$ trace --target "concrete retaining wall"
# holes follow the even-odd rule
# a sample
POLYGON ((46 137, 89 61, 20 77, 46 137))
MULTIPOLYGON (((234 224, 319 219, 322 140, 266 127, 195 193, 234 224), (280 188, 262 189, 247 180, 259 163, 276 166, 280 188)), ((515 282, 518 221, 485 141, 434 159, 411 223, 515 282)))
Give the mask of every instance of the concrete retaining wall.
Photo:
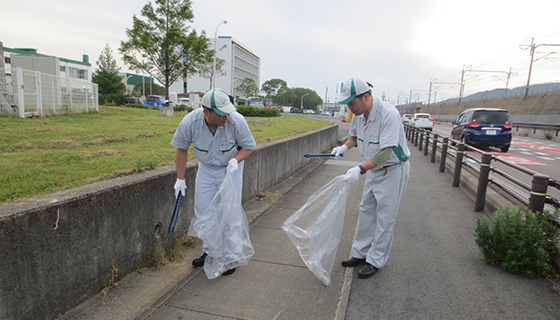
MULTIPOLYGON (((114 179, 56 193, 22 203, 11 203, 0 206, 0 319, 53 319, 99 292, 110 282, 113 271, 117 271, 115 280, 135 270, 152 257, 159 239, 167 247, 178 237, 186 234, 190 220, 194 213, 194 184, 197 161, 187 164, 186 178, 188 187, 174 235, 166 233, 175 202, 173 187, 176 177, 175 167, 167 167, 131 176, 114 179)), ((338 126, 333 125, 322 129, 277 141, 259 144, 245 163, 244 175, 243 200, 247 200, 277 184, 302 168, 309 160, 302 156, 307 153, 321 153, 336 145, 338 126)))

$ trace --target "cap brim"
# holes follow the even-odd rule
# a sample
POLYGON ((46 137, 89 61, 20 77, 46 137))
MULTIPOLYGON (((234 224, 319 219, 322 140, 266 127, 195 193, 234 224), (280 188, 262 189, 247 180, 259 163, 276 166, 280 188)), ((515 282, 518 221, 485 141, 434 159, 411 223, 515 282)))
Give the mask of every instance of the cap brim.
POLYGON ((225 116, 236 110, 236 108, 233 104, 229 104, 229 105, 221 107, 221 108, 214 107, 212 108, 217 114, 221 116, 225 116))
POLYGON ((356 96, 357 95, 352 95, 347 98, 343 100, 337 102, 340 104, 347 104, 353 100, 356 96))

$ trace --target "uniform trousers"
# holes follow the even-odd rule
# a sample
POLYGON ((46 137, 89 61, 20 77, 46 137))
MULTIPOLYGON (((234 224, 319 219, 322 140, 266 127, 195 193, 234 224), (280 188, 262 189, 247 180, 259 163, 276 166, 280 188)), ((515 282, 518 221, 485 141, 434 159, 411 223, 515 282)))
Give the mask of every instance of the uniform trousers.
POLYGON ((359 211, 359 225, 352 249, 353 257, 362 259, 365 258, 367 262, 378 268, 382 268, 387 262, 392 246, 394 229, 399 205, 407 185, 410 171, 410 161, 408 161, 386 168, 372 169, 367 172, 366 180, 364 185, 362 199, 359 211))

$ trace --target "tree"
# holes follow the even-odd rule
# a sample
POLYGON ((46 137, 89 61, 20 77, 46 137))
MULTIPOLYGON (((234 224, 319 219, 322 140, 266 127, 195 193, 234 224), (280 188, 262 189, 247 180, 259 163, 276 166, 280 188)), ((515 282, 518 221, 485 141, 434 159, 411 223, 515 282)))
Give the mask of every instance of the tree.
POLYGON ((124 100, 124 90, 127 88, 123 82, 123 78, 119 74, 120 69, 117 65, 115 58, 113 57, 112 50, 108 42, 102 51, 97 62, 97 67, 92 77, 92 82, 97 83, 98 85, 98 92, 102 103, 108 102, 112 101, 119 104, 124 100))
POLYGON ((293 104, 293 103, 297 98, 293 90, 286 85, 283 85, 283 86, 279 88, 273 102, 281 106, 288 106, 293 104))
POLYGON ((204 31, 199 36, 195 30, 190 31, 190 27, 184 25, 187 21, 191 22, 194 17, 190 0, 155 0, 155 9, 150 2, 143 7, 141 14, 146 20, 142 20, 133 15, 133 29, 125 29, 129 41, 121 41, 120 51, 123 56, 123 60, 135 70, 143 70, 154 78, 165 87, 166 98, 169 98, 169 87, 180 77, 186 78, 191 74, 195 74, 201 69, 202 65, 212 60, 216 51, 209 49, 209 41, 204 31))
POLYGON ((248 77, 243 79, 241 85, 237 86, 236 90, 242 93, 246 98, 253 97, 257 96, 259 93, 259 88, 254 79, 248 77))
POLYGON ((287 86, 287 82, 281 79, 270 79, 263 83, 261 87, 261 91, 265 93, 265 100, 267 105, 273 104, 274 97, 277 95, 279 89, 283 86, 287 86))
MULTIPOLYGON (((199 75, 204 78, 210 80, 209 89, 210 91, 212 88, 213 64, 213 61, 209 61, 209 62, 203 65, 202 66, 200 70, 199 75)), ((216 58, 216 78, 227 75, 227 73, 223 68, 226 62, 225 60, 218 58, 216 58)))
POLYGON ((293 107, 301 108, 301 97, 306 95, 303 100, 303 109, 309 109, 316 110, 318 105, 322 105, 323 101, 315 91, 310 89, 304 88, 294 88, 293 90, 296 98, 293 102, 293 107))

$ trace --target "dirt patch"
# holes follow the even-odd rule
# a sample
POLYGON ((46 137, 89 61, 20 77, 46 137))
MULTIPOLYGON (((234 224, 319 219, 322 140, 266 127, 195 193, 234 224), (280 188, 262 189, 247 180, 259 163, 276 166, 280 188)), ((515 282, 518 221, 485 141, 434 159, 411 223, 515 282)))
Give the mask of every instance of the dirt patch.
POLYGON ((247 120, 247 123, 250 124, 275 124, 274 122, 263 120, 247 120))
POLYGON ((81 156, 83 158, 90 158, 100 156, 113 156, 120 155, 128 153, 128 151, 126 150, 99 150, 99 151, 86 154, 81 156))
POLYGON ((141 134, 137 136, 135 137, 137 138, 150 138, 155 136, 157 134, 155 133, 143 133, 145 134, 141 134))
POLYGON ((40 149, 40 148, 30 144, 22 146, 19 146, 14 148, 8 151, 11 152, 24 152, 33 150, 37 150, 40 149))
POLYGON ((126 137, 122 137, 124 138, 102 138, 94 140, 88 142, 84 142, 82 145, 88 147, 86 146, 94 145, 98 145, 108 143, 120 142, 125 141, 130 139, 126 137))

